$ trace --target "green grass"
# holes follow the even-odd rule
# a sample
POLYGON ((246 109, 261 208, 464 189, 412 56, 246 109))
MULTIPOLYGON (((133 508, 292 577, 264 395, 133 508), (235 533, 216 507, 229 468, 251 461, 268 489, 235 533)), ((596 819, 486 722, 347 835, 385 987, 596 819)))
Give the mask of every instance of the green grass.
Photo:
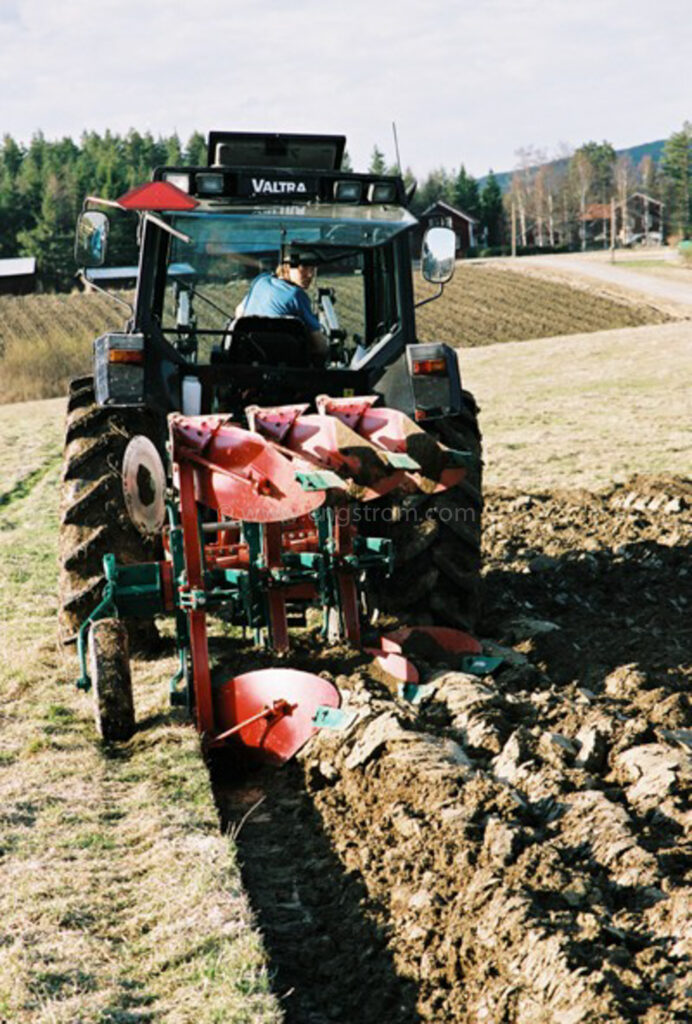
POLYGON ((182 715, 168 710, 166 681, 176 659, 134 664, 138 716, 158 723, 115 750, 103 749, 97 741, 89 696, 75 690, 76 660, 56 644, 57 500, 62 401, 0 407, 0 584, 3 594, 0 621, 3 646, 0 676, 0 843, 4 879, 0 892, 0 1020, 13 1024, 55 1024, 135 1022, 276 1022, 282 1019, 271 991, 265 955, 240 883, 234 847, 221 833, 195 731, 182 715))

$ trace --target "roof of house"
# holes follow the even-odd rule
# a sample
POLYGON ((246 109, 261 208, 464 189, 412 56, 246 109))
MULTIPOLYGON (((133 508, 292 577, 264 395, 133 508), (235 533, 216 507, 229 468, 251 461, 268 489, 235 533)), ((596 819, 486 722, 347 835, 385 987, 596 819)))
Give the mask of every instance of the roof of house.
POLYGON ((646 194, 638 191, 630 194, 629 199, 636 197, 646 200, 649 204, 653 204, 662 207, 665 205, 662 201, 658 200, 653 197, 646 194))
MULTIPOLYGON (((133 279, 138 277, 138 265, 129 266, 88 268, 85 272, 86 280, 91 281, 110 281, 126 279, 133 279)), ((172 277, 194 277, 196 272, 189 263, 171 263, 167 270, 167 276, 172 277)))
MULTIPOLYGON (((610 219, 611 215, 611 207, 610 203, 594 203, 586 205, 584 214, 579 218, 585 221, 610 219)), ((636 197, 646 200, 649 203, 663 207, 665 204, 641 192, 636 192, 628 194, 627 203, 631 200, 636 197)), ((620 208, 622 203, 616 200, 615 207, 620 208)))
POLYGON ((477 224, 478 220, 472 216, 442 200, 438 200, 425 209, 421 215, 422 218, 437 210, 443 210, 449 213, 460 217, 473 224, 477 224))
POLYGON ((610 219, 611 215, 611 205, 608 203, 594 203, 586 205, 582 220, 603 220, 610 219))
POLYGON ((18 257, 12 258, 0 259, 0 277, 26 276, 35 274, 36 270, 36 257, 18 257))

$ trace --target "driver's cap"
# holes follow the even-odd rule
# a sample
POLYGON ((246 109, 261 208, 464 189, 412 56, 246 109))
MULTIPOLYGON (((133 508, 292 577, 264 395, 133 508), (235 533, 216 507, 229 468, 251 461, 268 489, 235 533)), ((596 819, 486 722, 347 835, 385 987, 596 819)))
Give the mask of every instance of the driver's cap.
POLYGON ((302 266, 317 266, 318 262, 317 254, 313 251, 307 250, 292 250, 284 255, 283 262, 288 263, 293 267, 302 266))

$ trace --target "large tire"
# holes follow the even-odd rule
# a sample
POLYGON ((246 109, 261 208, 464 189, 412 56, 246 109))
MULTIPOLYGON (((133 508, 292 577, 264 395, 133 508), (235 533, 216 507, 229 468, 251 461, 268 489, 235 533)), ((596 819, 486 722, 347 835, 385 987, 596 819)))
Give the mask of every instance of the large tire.
MULTIPOLYGON (((63 642, 73 642, 80 625, 101 600, 103 589, 103 555, 112 552, 120 563, 127 564, 149 561, 156 557, 157 539, 143 537, 133 525, 126 510, 121 477, 121 466, 126 447, 133 436, 142 433, 161 446, 160 427, 155 416, 147 411, 108 408, 95 404, 92 378, 82 377, 71 382, 68 403, 60 509, 59 557, 59 629, 63 642)), ((142 647, 146 632, 151 639, 153 628, 132 630, 130 638, 133 646, 142 647)))
POLYGON ((89 629, 88 650, 93 689, 95 724, 102 741, 108 743, 128 740, 133 736, 136 727, 129 659, 127 627, 120 619, 103 619, 92 624, 89 629))
POLYGON ((384 500, 377 506, 375 515, 368 515, 367 533, 390 538, 394 541, 395 558, 393 575, 375 582, 371 599, 379 611, 411 625, 437 623, 473 631, 481 613, 480 570, 481 566, 482 462, 481 436, 477 421, 478 408, 472 395, 464 391, 464 407, 458 415, 430 426, 429 432, 449 447, 472 452, 476 460, 460 484, 437 495, 406 498, 399 502, 384 500))

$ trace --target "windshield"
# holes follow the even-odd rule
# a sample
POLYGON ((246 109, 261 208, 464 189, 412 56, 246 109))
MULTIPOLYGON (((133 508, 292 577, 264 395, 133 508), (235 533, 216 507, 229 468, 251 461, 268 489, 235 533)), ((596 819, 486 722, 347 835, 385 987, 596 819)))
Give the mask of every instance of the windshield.
POLYGON ((330 207, 319 216, 316 211, 298 207, 285 214, 278 208, 244 214, 182 214, 174 218, 174 227, 190 238, 189 242, 176 238, 172 241, 168 273, 169 281, 163 319, 164 328, 174 328, 180 320, 181 293, 184 307, 188 296, 192 295, 197 331, 224 330, 245 298, 254 279, 261 273, 273 273, 282 260, 289 259, 296 263, 308 259, 318 268, 308 292, 313 310, 322 319, 323 291, 329 287, 340 328, 358 342, 374 340, 374 335, 390 327, 396 314, 391 301, 385 317, 380 310, 369 309, 382 290, 375 280, 368 299, 366 281, 383 273, 382 250, 394 235, 409 227, 408 217, 386 215, 389 211, 380 211, 380 216, 356 217, 347 209, 348 216, 334 216, 339 208, 330 207))

